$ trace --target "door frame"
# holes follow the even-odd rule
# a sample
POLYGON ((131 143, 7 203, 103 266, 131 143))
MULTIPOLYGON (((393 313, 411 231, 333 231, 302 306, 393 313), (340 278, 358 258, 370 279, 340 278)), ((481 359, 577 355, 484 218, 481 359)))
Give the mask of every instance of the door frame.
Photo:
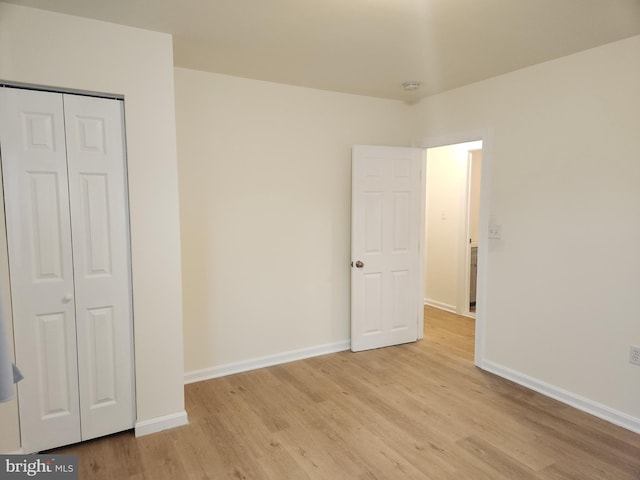
MULTIPOLYGON (((493 133, 490 128, 454 133, 448 135, 428 137, 414 145, 425 150, 422 160, 422 168, 421 203, 420 229, 421 237, 419 242, 420 254, 420 262, 419 269, 421 293, 421 299, 424 291, 425 257, 426 191, 426 149, 481 140, 482 142, 482 155, 478 237, 484 240, 478 243, 478 263, 476 300, 474 364, 480 367, 484 362, 485 339, 485 318, 487 293, 488 247, 488 232, 490 212, 489 201, 490 169, 492 154, 493 133)), ((424 316, 418 316, 418 339, 424 338, 424 316)), ((468 287, 464 289, 468 291, 468 287)))
POLYGON ((461 228, 465 233, 465 238, 460 239, 460 245, 458 258, 463 260, 459 266, 458 291, 458 296, 456 308, 456 313, 460 315, 467 316, 475 319, 475 314, 471 314, 469 301, 470 299, 471 259, 470 226, 471 204, 472 173, 473 165, 473 151, 483 151, 482 147, 479 149, 472 149, 467 151, 466 172, 464 196, 463 213, 460 220, 461 224, 461 228))
MULTIPOLYGON (((467 175, 465 187, 465 193, 466 197, 464 206, 466 210, 463 220, 466 233, 466 238, 464 239, 464 252, 460 251, 464 256, 463 268, 461 280, 459 280, 459 284, 463 286, 458 305, 458 314, 476 319, 475 310, 472 314, 470 307, 471 279, 471 266, 472 250, 470 222, 471 215, 472 187, 472 181, 474 165, 473 157, 475 152, 481 152, 482 156, 484 148, 468 150, 467 167, 467 175)), ((476 277, 476 286, 477 284, 477 275, 476 277)))

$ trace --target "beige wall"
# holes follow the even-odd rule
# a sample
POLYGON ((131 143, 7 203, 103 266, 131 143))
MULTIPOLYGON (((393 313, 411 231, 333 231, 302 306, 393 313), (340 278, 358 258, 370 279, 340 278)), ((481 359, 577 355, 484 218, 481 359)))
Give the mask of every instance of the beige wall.
POLYGON ((634 37, 428 98, 413 111, 417 139, 483 129, 493 136, 490 166, 489 208, 492 222, 502 225, 502 240, 490 240, 488 256, 485 315, 485 365, 544 389, 550 388, 582 407, 595 407, 640 430, 640 368, 628 363, 629 344, 640 345, 640 247, 640 88, 640 37, 634 37))
POLYGON ((469 187, 469 237, 472 243, 478 243, 479 239, 479 217, 480 205, 481 183, 482 155, 482 150, 474 150, 470 152, 472 158, 469 187))
MULTIPOLYGON (((131 222, 136 372, 137 414, 139 422, 174 415, 180 416, 184 411, 180 251, 172 55, 171 37, 167 35, 0 3, 0 79, 54 87, 121 94, 125 96, 125 104, 131 222)), ((2 404, 0 408, 0 451, 13 451, 19 448, 15 419, 15 404, 2 404), (10 425, 10 432, 5 431, 5 425, 10 425)), ((7 288, 6 273, 2 281, 3 289, 7 288)), ((0 256, 6 255, 6 249, 0 249, 0 256)))
POLYGON ((409 141, 408 106, 398 102, 263 82, 176 68, 176 88, 184 292, 186 373, 203 370, 203 376, 216 374, 238 361, 242 366, 258 358, 326 345, 335 346, 350 339, 350 197, 351 145, 356 144, 406 145, 409 141))
POLYGON ((638 105, 640 37, 636 37, 432 97, 413 107, 398 103, 176 69, 176 93, 180 166, 181 224, 183 240, 184 307, 187 372, 220 373, 228 365, 349 339, 349 148, 353 143, 406 144, 406 128, 413 128, 413 144, 422 144, 425 138, 447 138, 469 132, 486 132, 491 138, 488 187, 490 221, 502 225, 503 240, 489 240, 485 305, 486 355, 482 365, 567 395, 565 400, 638 423, 639 369, 627 363, 628 345, 640 343, 640 325, 636 320, 640 301, 635 288, 640 282, 640 257, 636 245, 640 227, 632 221, 640 212, 639 116, 631 105, 638 105))

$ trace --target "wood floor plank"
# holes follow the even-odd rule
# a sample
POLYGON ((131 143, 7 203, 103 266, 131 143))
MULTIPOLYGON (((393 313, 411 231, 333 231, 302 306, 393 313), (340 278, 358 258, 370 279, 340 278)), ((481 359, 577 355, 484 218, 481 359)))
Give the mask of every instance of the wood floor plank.
POLYGON ((509 453, 501 450, 490 443, 479 437, 471 436, 457 442, 458 445, 469 453, 480 463, 488 467, 508 479, 529 480, 536 480, 537 476, 534 470, 519 462, 509 453))
POLYGON ((332 432, 328 434, 324 433, 328 427, 323 419, 314 415, 310 417, 306 417, 307 409, 302 409, 292 414, 291 427, 274 435, 278 445, 289 450, 294 456, 299 465, 306 471, 310 478, 355 478, 366 473, 353 453, 349 451, 339 455, 335 454, 336 443, 335 436, 332 432))
POLYGON ((53 451, 60 453, 79 453, 79 478, 97 480, 162 480, 166 479, 351 480, 415 479, 420 480, 640 480, 640 436, 481 370, 473 366, 474 320, 425 306, 425 338, 420 342, 359 353, 341 352, 193 384, 185 386, 185 399, 190 425, 136 439, 130 431, 53 451))

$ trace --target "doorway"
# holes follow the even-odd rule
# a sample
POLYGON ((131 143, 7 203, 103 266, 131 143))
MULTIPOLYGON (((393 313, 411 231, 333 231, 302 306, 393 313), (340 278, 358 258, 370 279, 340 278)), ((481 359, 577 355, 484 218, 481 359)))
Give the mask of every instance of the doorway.
MULTIPOLYGON (((464 235, 457 236, 450 242, 460 250, 469 251, 469 197, 471 151, 482 150, 483 154, 477 234, 477 238, 488 238, 488 207, 487 188, 491 131, 481 131, 476 133, 436 139, 427 139, 416 147, 353 146, 352 155, 352 229, 351 270, 352 274, 351 305, 352 348, 357 334, 369 337, 382 331, 381 326, 390 325, 395 328, 394 312, 398 309, 415 312, 417 319, 417 340, 424 337, 424 315, 425 269, 427 257, 437 257, 425 247, 427 224, 427 157, 430 150, 442 146, 473 142, 464 146, 463 174, 458 191, 465 194, 454 195, 454 209, 440 208, 439 218, 457 226, 464 235), (404 266, 402 272, 393 270, 392 289, 396 293, 387 304, 393 308, 383 308, 382 303, 371 300, 381 298, 376 289, 381 283, 379 271, 372 270, 383 255, 382 245, 396 253, 412 250, 406 244, 407 239, 418 241, 419 259, 404 266), (391 173, 400 179, 416 181, 422 185, 411 191, 401 187, 401 181, 389 196, 383 187, 397 183, 392 178, 387 182, 383 172, 391 173), (353 167, 363 151, 369 160, 363 169, 353 167), (417 274, 415 286, 401 285, 398 279, 412 277, 417 274), (384 212, 403 213, 395 220, 382 221, 384 212), (417 155, 421 168, 407 168, 412 162, 409 158, 417 155), (365 179, 369 181, 380 180, 363 190, 357 186, 365 179), (358 283, 369 277, 370 296, 358 283), (367 238, 368 233, 370 238, 369 246, 365 248, 358 238, 367 238), (456 222, 452 221, 449 214, 456 210, 456 222), (416 204, 418 210, 407 209, 409 204, 416 204), (357 208, 368 203, 370 209, 357 208), (382 225, 387 226, 384 236, 382 225), (363 261, 366 254, 372 257, 363 261), (464 216, 459 215, 461 210, 465 212, 464 216)), ((475 365, 482 366, 484 353, 484 306, 486 275, 487 241, 479 241, 477 259, 476 316, 473 340, 475 365)), ((466 302, 466 308, 459 307, 468 314, 470 305, 470 252, 462 255, 462 261, 454 254, 455 262, 449 272, 455 278, 459 276, 464 287, 456 288, 450 309, 454 310, 466 302)), ((365 348, 376 348, 395 343, 382 342, 365 348)), ((439 308, 448 305, 443 301, 439 308)))
POLYGON ((475 318, 478 300, 477 283, 478 248, 480 243, 480 201, 483 140, 476 140, 459 143, 445 143, 427 148, 425 174, 424 289, 425 323, 429 329, 428 315, 434 312, 434 308, 464 317, 472 322, 475 318))

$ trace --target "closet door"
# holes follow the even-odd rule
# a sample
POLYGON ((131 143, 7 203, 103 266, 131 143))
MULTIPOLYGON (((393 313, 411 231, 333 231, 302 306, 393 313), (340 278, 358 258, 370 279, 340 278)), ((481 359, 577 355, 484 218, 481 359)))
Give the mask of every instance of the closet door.
POLYGON ((134 422, 132 336, 129 253, 124 150, 122 101, 64 94, 64 100, 74 265, 79 381, 82 439, 85 440, 133 427, 134 422))
POLYGON ((58 94, 6 88, 0 88, 0 142, 5 201, 14 326, 17 362, 26 378, 18 386, 22 439, 25 453, 80 441, 80 427, 73 274, 62 95, 58 94))
POLYGON ((133 349, 131 285, 122 102, 117 100, 0 87, 0 139, 17 363, 26 377, 18 386, 22 446, 26 454, 133 428, 134 423, 133 349))

